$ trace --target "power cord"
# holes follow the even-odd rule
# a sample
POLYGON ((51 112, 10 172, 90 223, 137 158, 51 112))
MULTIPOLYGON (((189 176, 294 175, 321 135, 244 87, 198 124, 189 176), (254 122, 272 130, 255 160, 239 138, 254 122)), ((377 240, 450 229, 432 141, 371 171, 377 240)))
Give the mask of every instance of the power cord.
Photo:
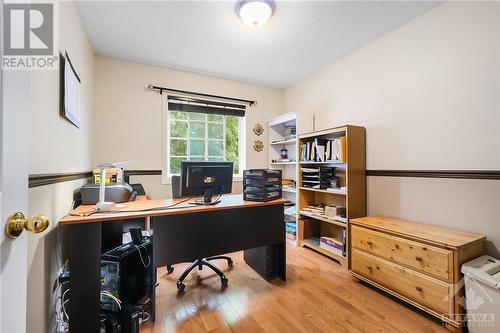
POLYGON ((121 310, 121 300, 117 297, 110 293, 109 291, 105 290, 103 291, 101 291, 101 295, 110 299, 114 301, 117 305, 120 310, 121 310))
POLYGON ((219 194, 217 198, 215 200, 208 204, 203 201, 205 200, 199 199, 195 200, 192 204, 199 205, 214 205, 220 202, 220 200, 222 196, 222 194, 219 194))
POLYGON ((55 306, 56 324, 57 324, 56 328, 56 332, 66 332, 69 328, 69 323, 66 321, 65 316, 63 309, 63 300, 62 295, 59 295, 63 284, 59 284, 56 294, 57 295, 55 306))
POLYGON ((144 267, 147 268, 150 266, 151 261, 150 257, 147 253, 147 249, 142 245, 140 246, 133 244, 133 245, 137 250, 139 254, 140 258, 141 261, 144 267), (147 265, 146 265, 142 255, 141 248, 143 248, 145 249, 148 260, 148 261, 147 265))
POLYGON ((68 332, 69 326, 69 316, 66 310, 66 304, 70 301, 66 297, 69 291, 69 287, 62 293, 63 287, 67 286, 70 280, 69 271, 69 260, 67 259, 59 269, 59 273, 57 278, 55 282, 57 284, 57 288, 54 290, 56 296, 54 308, 55 308, 56 324, 57 322, 56 331, 59 332, 68 332))
POLYGON ((150 314, 148 312, 144 311, 143 307, 141 305, 140 308, 142 312, 142 316, 140 324, 142 324, 150 319, 150 314))
POLYGON ((65 306, 68 301, 69 303, 69 297, 66 301, 65 298, 66 294, 69 292, 69 288, 65 290, 62 296, 61 303, 62 301, 62 308, 64 316, 63 319, 64 323, 67 324, 69 323, 69 319, 70 319, 68 314, 67 313, 65 306), (67 321, 64 321, 64 318, 65 316, 67 321))

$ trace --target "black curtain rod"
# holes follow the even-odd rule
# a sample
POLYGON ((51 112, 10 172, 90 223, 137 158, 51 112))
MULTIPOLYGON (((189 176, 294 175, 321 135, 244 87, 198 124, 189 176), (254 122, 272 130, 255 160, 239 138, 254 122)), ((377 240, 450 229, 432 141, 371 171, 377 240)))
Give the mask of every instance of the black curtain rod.
POLYGON ((205 97, 222 99, 230 101, 234 101, 241 102, 249 104, 249 106, 256 104, 256 101, 242 99, 234 98, 223 96, 215 95, 200 93, 181 90, 173 89, 164 87, 156 86, 152 84, 148 84, 148 88, 152 90, 158 90, 162 95, 163 91, 165 91, 169 92, 173 92, 192 95, 205 97))

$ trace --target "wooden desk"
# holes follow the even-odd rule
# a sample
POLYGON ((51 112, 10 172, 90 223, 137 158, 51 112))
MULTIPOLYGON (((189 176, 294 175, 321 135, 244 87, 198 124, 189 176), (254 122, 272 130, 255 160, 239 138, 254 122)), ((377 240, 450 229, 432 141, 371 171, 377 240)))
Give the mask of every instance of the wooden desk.
MULTIPOLYGON (((238 251, 245 250, 245 258, 251 258, 247 263, 262 276, 262 269, 269 261, 269 254, 279 277, 285 281, 286 275, 285 235, 283 205, 286 199, 280 199, 268 202, 255 202, 243 201, 242 195, 228 195, 222 197, 222 202, 213 206, 188 206, 187 202, 181 203, 175 209, 156 209, 186 200, 185 199, 141 200, 119 205, 120 212, 96 214, 88 216, 65 216, 59 222, 63 236, 62 256, 64 261, 68 260, 70 269, 69 298, 70 332, 99 332, 100 300, 100 260, 101 254, 121 244, 122 240, 123 225, 130 219, 151 219, 153 246, 152 257, 153 267, 152 292, 151 297, 153 305, 152 316, 154 321, 154 285, 156 278, 156 268, 183 262, 193 261, 198 258, 238 251)), ((80 206, 74 212, 81 214, 92 211, 93 206, 80 206)))

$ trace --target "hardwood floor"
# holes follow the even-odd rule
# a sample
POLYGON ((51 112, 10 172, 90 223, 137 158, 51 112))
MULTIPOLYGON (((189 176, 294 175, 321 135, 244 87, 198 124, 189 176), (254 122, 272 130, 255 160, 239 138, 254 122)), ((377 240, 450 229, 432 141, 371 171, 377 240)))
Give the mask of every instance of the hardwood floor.
POLYGON ((243 252, 231 253, 234 263, 233 269, 227 269, 227 263, 220 261, 215 264, 224 269, 229 279, 229 286, 222 291, 219 277, 206 267, 201 271, 195 270, 186 280, 186 291, 183 296, 177 295, 176 280, 188 264, 176 265, 174 274, 166 275, 166 269, 159 269, 158 280, 156 322, 142 324, 141 333, 178 332, 425 332, 447 332, 440 324, 424 314, 364 284, 353 282, 350 272, 343 268, 337 263, 311 250, 288 244, 287 249, 287 283, 277 280, 266 282, 243 262, 243 252))

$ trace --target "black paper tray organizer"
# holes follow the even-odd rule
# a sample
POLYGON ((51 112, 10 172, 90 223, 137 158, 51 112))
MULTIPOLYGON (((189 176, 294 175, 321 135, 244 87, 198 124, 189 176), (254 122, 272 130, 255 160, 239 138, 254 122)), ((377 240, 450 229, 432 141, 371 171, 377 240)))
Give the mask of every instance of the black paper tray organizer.
POLYGON ((282 197, 282 177, 281 170, 263 169, 252 169, 250 170, 244 170, 243 175, 243 192, 244 200, 251 201, 270 201, 282 197))
POLYGON ((315 168, 301 168, 302 178, 302 187, 309 187, 323 189, 331 187, 331 183, 334 177, 334 168, 328 167, 319 167, 315 168))

